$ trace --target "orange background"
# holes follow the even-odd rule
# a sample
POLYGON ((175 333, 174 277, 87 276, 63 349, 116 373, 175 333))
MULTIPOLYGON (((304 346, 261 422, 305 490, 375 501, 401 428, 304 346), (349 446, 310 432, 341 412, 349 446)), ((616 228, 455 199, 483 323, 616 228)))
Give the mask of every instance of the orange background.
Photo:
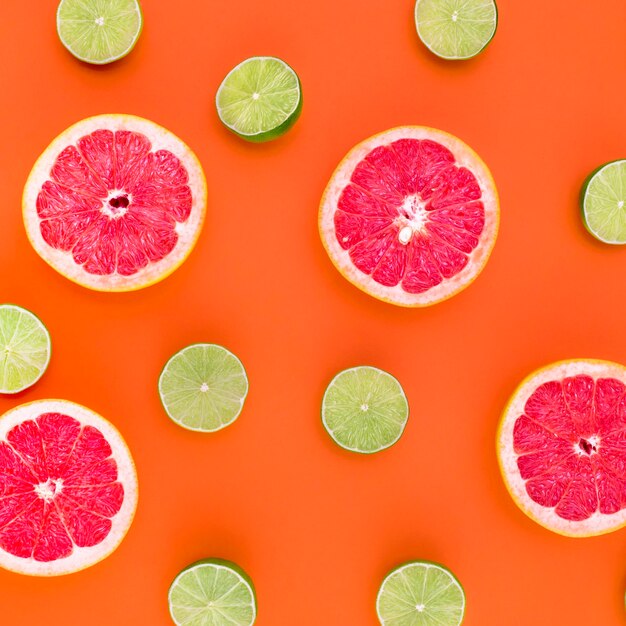
POLYGON ((101 69, 76 62, 58 42, 55 30, 56 0, 5 0, 0 25, 1 142, 0 300, 18 303, 37 312, 52 331, 54 357, 42 381, 19 397, 0 399, 1 412, 31 399, 62 397, 88 405, 118 425, 134 453, 140 477, 140 502, 136 520, 122 546, 109 559, 82 573, 47 581, 0 572, 1 623, 25 625, 168 625, 167 588, 174 575, 195 558, 218 556, 235 560, 253 576, 258 592, 260 626, 375 626, 375 595, 386 570, 411 557, 438 560, 452 568, 466 588, 468 626, 616 626, 624 622, 623 594, 626 581, 625 532, 580 541, 551 534, 524 517, 508 496, 498 473, 493 442, 499 414, 515 385, 532 369, 561 358, 587 356, 626 362, 624 250, 596 243, 581 227, 576 198, 585 175, 600 163, 625 156, 626 5, 623 0, 601 0, 588 6, 566 0, 500 0, 500 25, 487 51, 470 62, 452 64, 436 59, 419 43, 412 20, 413 0, 267 0, 143 0, 145 29, 135 50, 123 61, 101 69), (55 135, 82 117, 108 112, 136 113, 169 127, 196 151, 206 171, 209 189, 208 219, 196 250, 181 269, 160 285, 133 294, 97 294, 70 283, 44 264, 28 246, 20 215, 21 189, 34 160, 55 135), (424 124, 444 129, 465 139, 489 163, 501 193, 502 219, 499 240, 486 270, 466 292, 428 310, 403 310, 374 300, 351 286, 334 270, 317 237, 318 200, 335 166, 352 145, 374 133, 399 124, 424 124), (198 340, 221 343, 242 357, 252 388, 237 424, 215 435, 193 434, 170 423, 159 403, 156 385, 161 367, 173 352, 198 340), (407 429, 397 446, 370 458, 338 450, 323 430, 318 413, 325 385, 339 369, 365 362, 389 370, 403 383, 412 409, 407 429), (276 54, 291 63, 304 83, 304 114, 289 135, 269 145, 248 145, 219 126, 212 99, 226 71, 249 55, 276 54))

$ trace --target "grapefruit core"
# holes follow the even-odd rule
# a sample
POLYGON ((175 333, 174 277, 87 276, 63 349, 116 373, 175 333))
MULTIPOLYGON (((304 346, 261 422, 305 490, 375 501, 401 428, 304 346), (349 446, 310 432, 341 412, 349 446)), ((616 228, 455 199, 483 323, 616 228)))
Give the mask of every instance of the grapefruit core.
POLYGON ((501 471, 507 488, 517 505, 536 522, 557 533, 577 537, 604 534, 626 525, 626 367, 615 363, 595 360, 572 360, 555 363, 539 370, 526 378, 514 393, 503 414, 497 438, 497 449, 501 471))
POLYGON ((137 476, 130 453, 121 435, 109 422, 85 407, 63 400, 42 400, 19 406, 0 416, 0 567, 23 574, 49 576, 72 573, 90 566, 106 557, 118 547, 130 526, 137 505, 137 476))
POLYGON ((23 216, 27 234, 34 248, 45 261, 70 280, 92 289, 103 291, 126 291, 139 289, 160 281, 180 266, 194 247, 204 220, 206 205, 206 183, 200 163, 188 147, 172 133, 152 122, 135 116, 114 114, 97 116, 82 120, 65 131, 51 143, 34 165, 26 184, 23 196, 23 216))
POLYGON ((323 195, 319 216, 319 228, 322 241, 334 265, 353 284, 376 298, 401 306, 418 307, 430 305, 449 298, 469 285, 484 267, 496 240, 499 220, 499 203, 495 184, 487 167, 471 148, 455 137, 442 131, 418 126, 398 127, 371 137, 353 148, 336 169, 323 195))

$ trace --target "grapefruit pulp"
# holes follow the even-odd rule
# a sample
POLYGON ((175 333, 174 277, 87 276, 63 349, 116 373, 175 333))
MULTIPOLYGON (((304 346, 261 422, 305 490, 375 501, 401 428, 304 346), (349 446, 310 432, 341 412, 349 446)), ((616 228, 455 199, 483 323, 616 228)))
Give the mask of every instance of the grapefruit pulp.
POLYGON ((366 140, 351 150, 333 174, 322 199, 319 216, 319 228, 322 241, 333 263, 345 277, 362 290, 377 298, 397 305, 413 307, 426 306, 447 299, 469 285, 482 270, 495 243, 499 220, 499 204, 495 184, 485 164, 466 144, 445 132, 425 127, 407 126, 389 130, 366 140))
POLYGON ((503 414, 497 438, 497 449, 501 471, 510 494, 521 509, 535 521, 553 531, 568 536, 587 536, 608 533, 626 525, 626 367, 615 363, 595 360, 571 360, 556 363, 539 370, 526 378, 514 393, 503 414))
POLYGON ((42 400, 19 406, 0 416, 0 567, 23 574, 49 576, 71 573, 88 567, 109 555, 121 542, 131 524, 137 504, 137 477, 130 453, 121 435, 110 423, 85 407, 63 400, 42 400))
POLYGON ((139 289, 159 281, 171 273, 185 260, 198 238, 204 218, 206 203, 206 185, 202 168, 191 150, 172 133, 148 120, 128 115, 101 115, 83 120, 65 131, 51 143, 35 164, 26 183, 23 198, 23 215, 27 234, 34 248, 44 260, 66 277, 84 286, 100 291, 125 291, 139 289))

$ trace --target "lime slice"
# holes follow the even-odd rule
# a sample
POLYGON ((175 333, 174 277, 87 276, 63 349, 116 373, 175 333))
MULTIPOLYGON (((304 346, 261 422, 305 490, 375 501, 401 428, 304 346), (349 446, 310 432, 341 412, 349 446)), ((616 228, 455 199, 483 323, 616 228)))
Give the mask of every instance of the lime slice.
POLYGON ((162 403, 169 417, 178 424, 190 430, 205 432, 213 432, 221 429, 234 422, 241 412, 248 390, 248 382, 245 370, 240 360, 228 350, 216 344, 193 344, 180 351, 169 359, 160 376, 158 386, 162 403))
POLYGON ((295 122, 301 113, 302 103, 301 85, 298 77, 292 68, 283 61, 274 57, 252 57, 242 62, 229 72, 219 87, 216 97, 217 112, 223 124, 238 135, 249 141, 258 142, 267 141, 278 137, 287 131, 295 122))
POLYGON ((465 609, 465 594, 459 582, 449 570, 440 565, 424 561, 412 561, 396 568, 386 576, 380 588, 377 599, 377 612, 380 623, 385 626, 457 626, 462 623, 465 609))
POLYGON ((452 60, 463 60, 473 57, 483 50, 494 36, 497 26, 497 8, 494 0, 417 0, 415 8, 415 19, 418 35, 429 50, 441 58, 452 60))
POLYGON ((190 565, 175 578, 170 587, 168 597, 170 614, 175 624, 182 626, 250 626, 256 621, 256 598, 253 583, 243 570, 233 563, 218 559, 206 559, 190 565))
POLYGON ((322 405, 322 421, 327 431, 337 444, 348 450, 363 453, 374 453, 389 447, 399 439, 405 427, 409 412, 407 399, 399 382, 391 375, 377 368, 368 366, 359 366, 339 372, 331 382, 325 392, 322 405))
POLYGON ((94 64, 106 64, 126 56, 136 44, 142 29, 143 20, 139 0, 61 0, 57 12, 57 32, 62 43, 73 55, 82 61, 94 64))
POLYGON ((626 244, 626 160, 617 160, 605 164, 594 170, 584 183, 581 193, 581 205, 584 224, 591 234, 601 241, 611 244, 626 244))
POLYGON ((7 394, 17 393, 31 386, 39 380, 48 367, 51 351, 51 344, 49 332, 40 320, 31 312, 18 306, 4 303, 0 308, 0 393, 7 394))

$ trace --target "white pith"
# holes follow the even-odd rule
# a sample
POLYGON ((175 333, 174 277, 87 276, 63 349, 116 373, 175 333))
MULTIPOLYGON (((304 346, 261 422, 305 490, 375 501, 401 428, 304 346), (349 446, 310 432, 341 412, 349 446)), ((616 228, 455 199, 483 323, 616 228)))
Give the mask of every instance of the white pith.
MULTIPOLYGON (((73 547, 72 555, 50 562, 40 562, 30 558, 23 558, 12 555, 0 548, 0 566, 8 570, 23 574, 38 576, 52 576, 72 573, 93 565, 113 552, 118 546, 126 534, 132 522, 136 508, 138 496, 137 474, 130 452, 123 438, 112 424, 94 412, 81 405, 65 400, 41 400, 18 406, 10 410, 0 417, 0 440, 6 440, 7 433, 15 426, 26 420, 34 420, 43 413, 56 412, 75 418, 83 425, 91 425, 99 430, 111 446, 118 470, 118 480, 124 487, 124 499, 119 512, 111 518, 112 526, 110 532, 102 542, 93 547, 73 547)), ((43 496, 50 494, 53 485, 39 488, 43 496)), ((55 486, 58 494, 59 485, 55 486)))
MULTIPOLYGON (((181 265, 193 248, 200 233, 205 216, 207 191, 205 177, 199 162, 191 150, 179 139, 168 130, 150 121, 132 115, 112 114, 92 117, 81 121, 67 129, 50 144, 36 162, 28 178, 23 195, 23 217, 28 237, 35 250, 50 265, 69 279, 88 288, 101 291, 132 291, 148 286, 165 278, 181 265), (152 143, 152 151, 166 149, 178 157, 187 171, 193 200, 190 215, 184 223, 177 223, 176 229, 178 240, 173 250, 164 258, 148 265, 131 276, 123 276, 117 273, 101 276, 88 273, 73 260, 71 251, 63 251, 52 247, 45 242, 40 231, 40 220, 37 214, 36 205, 37 196, 44 182, 50 178, 50 171, 59 153, 69 145, 75 145, 80 138, 99 129, 135 131, 144 134, 152 143)), ((123 189, 115 191, 126 193, 123 189)))
MULTIPOLYGON (((375 297, 401 306, 414 307, 426 306, 447 299, 465 288, 482 270, 493 248, 497 235, 499 220, 499 206, 497 194, 490 172, 473 150, 459 139, 443 131, 419 126, 408 126, 395 128, 365 140, 352 149, 336 169, 325 191, 320 209, 319 226, 322 241, 332 261, 344 276, 356 286, 375 297), (469 169, 475 176, 481 189, 485 215, 485 223, 477 246, 469 255, 469 262, 461 272, 420 294, 412 294, 404 291, 400 283, 392 288, 382 285, 356 267, 350 258, 349 251, 342 248, 336 238, 334 222, 334 217, 342 191, 349 183, 354 169, 371 151, 380 146, 389 144, 400 139, 429 139, 439 143, 449 149, 455 157, 457 166, 469 169)), ((411 227, 410 235, 416 232, 412 224, 405 224, 411 227)), ((419 217, 415 226, 419 227, 419 217)))
POLYGON ((560 534, 575 537, 581 537, 602 534, 613 531, 626 524, 626 508, 612 514, 603 514, 597 511, 584 521, 569 521, 558 516, 552 508, 545 507, 533 501, 527 493, 525 486, 526 482, 521 477, 517 464, 518 457, 513 448, 513 434, 515 423, 524 413, 525 404, 534 391, 543 383, 583 374, 588 375, 595 379, 608 377, 616 379, 626 384, 626 368, 619 364, 606 361, 581 359, 557 362, 533 373, 522 382, 511 398, 503 414, 497 438, 497 448, 500 465, 505 484, 517 505, 532 519, 541 525, 560 534))

